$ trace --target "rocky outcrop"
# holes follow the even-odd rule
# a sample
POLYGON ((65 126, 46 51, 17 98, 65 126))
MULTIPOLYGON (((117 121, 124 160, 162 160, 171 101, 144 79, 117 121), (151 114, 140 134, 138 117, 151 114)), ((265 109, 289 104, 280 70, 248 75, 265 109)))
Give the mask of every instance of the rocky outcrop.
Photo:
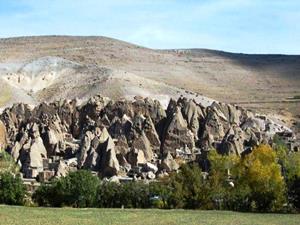
POLYGON ((4 110, 0 116, 0 144, 12 155, 16 162, 20 164, 22 171, 26 177, 36 177, 40 171, 54 171, 57 176, 64 176, 70 171, 77 169, 89 169, 103 177, 122 176, 134 176, 132 178, 151 179, 179 169, 180 164, 201 158, 212 148, 216 148, 221 154, 233 154, 242 155, 256 145, 270 141, 274 134, 291 130, 263 116, 255 115, 254 113, 233 105, 214 102, 209 106, 205 107, 193 100, 180 98, 176 101, 171 99, 165 111, 158 101, 147 98, 137 98, 133 101, 123 100, 113 101, 98 95, 82 103, 78 100, 66 100, 49 103, 43 103, 33 108, 24 104, 17 104, 4 110), (201 157, 197 157, 200 153, 201 157))
POLYGON ((6 135, 7 136, 6 132, 6 128, 2 122, 1 120, 0 123, 0 149, 5 149, 6 147, 7 142, 6 137, 7 139, 6 135))
POLYGON ((180 107, 176 106, 174 109, 170 109, 172 106, 169 105, 170 114, 167 116, 169 116, 168 121, 165 128, 165 132, 163 136, 162 143, 162 147, 163 153, 168 153, 169 151, 172 155, 176 156, 176 149, 178 149, 183 148, 187 146, 189 149, 193 149, 195 147, 194 136, 193 132, 192 131, 188 129, 187 121, 183 118, 180 107))
POLYGON ((223 154, 232 154, 241 155, 244 150, 244 142, 246 139, 244 135, 244 133, 242 129, 236 126, 232 126, 227 132, 223 139, 221 144, 218 148, 219 152, 223 154))

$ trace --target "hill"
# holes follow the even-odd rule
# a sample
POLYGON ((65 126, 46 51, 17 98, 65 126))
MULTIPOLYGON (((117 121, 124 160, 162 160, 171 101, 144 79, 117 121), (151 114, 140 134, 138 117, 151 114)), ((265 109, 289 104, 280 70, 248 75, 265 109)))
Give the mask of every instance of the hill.
POLYGON ((134 95, 151 96, 155 95, 162 100, 188 93, 193 97, 201 95, 227 103, 234 103, 264 112, 271 113, 280 113, 289 118, 300 114, 299 92, 300 82, 300 56, 294 55, 259 55, 239 54, 200 49, 166 50, 157 50, 146 48, 110 38, 102 37, 42 36, 38 37, 27 37, 0 39, 0 74, 1 78, 0 85, 3 91, 0 100, 2 107, 18 100, 32 104, 46 100, 55 100, 60 98, 89 97, 99 92, 113 98, 130 97, 134 95))

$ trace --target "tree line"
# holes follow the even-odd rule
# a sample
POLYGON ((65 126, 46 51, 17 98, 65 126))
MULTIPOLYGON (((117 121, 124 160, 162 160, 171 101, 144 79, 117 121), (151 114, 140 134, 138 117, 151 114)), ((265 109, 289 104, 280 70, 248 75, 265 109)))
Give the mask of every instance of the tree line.
MULTIPOLYGON (((211 210, 209 209, 260 212, 297 212, 300 208, 300 152, 289 152, 284 144, 280 140, 275 138, 273 149, 268 145, 261 145, 253 149, 251 153, 241 157, 230 155, 219 155, 216 150, 211 150, 208 154, 209 169, 208 173, 204 173, 199 165, 195 163, 182 165, 179 171, 154 182, 147 183, 140 181, 126 183, 104 182, 85 169, 70 173, 65 177, 53 180, 50 184, 42 184, 31 197, 35 205, 57 207, 69 206, 73 207, 130 208, 154 208, 173 209, 178 208, 211 210)), ((6 171, 0 174, 0 203, 9 204, 26 204, 27 195, 22 180, 11 172, 6 171)))

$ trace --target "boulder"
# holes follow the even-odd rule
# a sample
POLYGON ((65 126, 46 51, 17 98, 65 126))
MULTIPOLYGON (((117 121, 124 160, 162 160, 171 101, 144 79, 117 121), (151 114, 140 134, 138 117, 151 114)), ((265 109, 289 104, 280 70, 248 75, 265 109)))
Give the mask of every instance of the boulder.
POLYGON ((228 104, 229 118, 229 122, 232 124, 236 125, 240 125, 240 121, 241 111, 235 106, 228 104))

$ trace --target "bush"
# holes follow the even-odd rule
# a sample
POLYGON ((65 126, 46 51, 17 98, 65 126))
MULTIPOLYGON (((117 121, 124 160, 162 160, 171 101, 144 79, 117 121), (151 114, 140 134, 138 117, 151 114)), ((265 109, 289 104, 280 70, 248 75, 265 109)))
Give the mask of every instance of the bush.
POLYGON ((5 151, 0 149, 0 173, 6 172, 10 172, 15 174, 19 172, 19 168, 10 154, 5 151))
POLYGON ((95 207, 118 208, 124 207, 127 208, 148 208, 155 207, 156 203, 151 200, 151 197, 158 195, 161 199, 163 203, 158 206, 162 208, 167 208, 167 202, 168 192, 163 188, 166 186, 159 184, 148 184, 141 182, 134 182, 122 184, 111 182, 105 182, 101 183, 97 177, 92 176, 89 171, 76 171, 78 172, 71 173, 64 178, 58 179, 49 184, 44 184, 39 187, 33 195, 33 199, 39 206, 48 206, 59 207, 63 206, 82 207, 95 207))
POLYGON ((88 171, 80 170, 78 171, 69 173, 67 176, 54 181, 49 185, 43 185, 34 193, 33 197, 34 201, 40 205, 47 206, 51 206, 58 207, 62 206, 83 207, 95 207, 98 188, 100 183, 99 178, 94 176, 88 171))
POLYGON ((121 193, 121 186, 118 184, 114 182, 106 182, 104 183, 103 183, 99 186, 97 194, 97 207, 106 208, 120 208, 122 205, 120 193, 121 193))
POLYGON ((0 203, 2 204, 17 205, 23 205, 26 194, 26 189, 22 182, 21 178, 12 174, 9 172, 5 172, 0 174, 0 203))
POLYGON ((56 190, 57 185, 57 181, 50 184, 43 184, 33 193, 32 197, 33 201, 39 205, 40 206, 44 206, 61 207, 63 204, 63 199, 64 197, 59 194, 57 188, 56 190))
POLYGON ((109 182, 107 182, 102 184, 99 188, 98 195, 98 204, 100 207, 117 208, 123 207, 128 208, 151 208, 149 185, 141 182, 135 182, 120 184, 109 182))
POLYGON ((300 210, 300 177, 296 177, 289 183, 288 187, 288 191, 289 201, 293 206, 295 208, 298 210, 300 210))
POLYGON ((169 205, 171 194, 171 189, 169 185, 169 179, 163 179, 165 180, 161 180, 158 182, 153 182, 149 184, 149 190, 150 194, 151 206, 154 208, 162 208, 166 209, 171 207, 169 205))
POLYGON ((148 208, 151 206, 150 202, 150 198, 149 185, 141 182, 131 182, 129 183, 123 184, 120 193, 120 197, 121 203, 124 207, 129 208, 148 208))

